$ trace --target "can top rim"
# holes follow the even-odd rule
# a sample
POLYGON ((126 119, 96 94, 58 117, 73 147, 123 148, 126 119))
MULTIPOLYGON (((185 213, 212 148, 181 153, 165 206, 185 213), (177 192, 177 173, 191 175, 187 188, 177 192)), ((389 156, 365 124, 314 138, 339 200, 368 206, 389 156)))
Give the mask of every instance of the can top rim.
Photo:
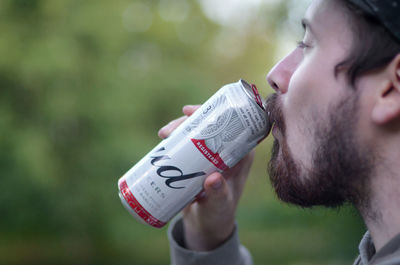
POLYGON ((261 100, 261 98, 255 85, 251 85, 246 81, 244 79, 240 79, 239 81, 244 88, 248 96, 256 102, 258 106, 259 107, 263 110, 265 110, 265 106, 263 100, 261 100))

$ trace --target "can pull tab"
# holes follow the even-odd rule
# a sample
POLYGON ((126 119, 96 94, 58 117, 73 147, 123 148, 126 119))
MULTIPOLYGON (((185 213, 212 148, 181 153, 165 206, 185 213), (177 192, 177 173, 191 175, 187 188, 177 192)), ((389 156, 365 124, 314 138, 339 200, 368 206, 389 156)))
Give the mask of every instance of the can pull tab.
POLYGON ((255 84, 251 84, 251 86, 253 93, 255 97, 256 103, 264 110, 265 110, 263 105, 262 102, 261 97, 255 84))

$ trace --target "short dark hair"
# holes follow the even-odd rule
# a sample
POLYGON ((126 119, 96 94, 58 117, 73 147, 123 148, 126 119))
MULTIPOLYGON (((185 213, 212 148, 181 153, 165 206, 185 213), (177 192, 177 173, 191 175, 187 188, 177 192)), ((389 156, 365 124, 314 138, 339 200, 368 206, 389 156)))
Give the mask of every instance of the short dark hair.
POLYGON ((334 68, 336 76, 341 69, 346 69, 349 83, 355 88, 355 85, 357 78, 369 72, 383 68, 398 54, 400 54, 400 41, 396 40, 384 27, 376 18, 364 11, 362 9, 346 0, 336 0, 343 4, 348 13, 351 25, 350 28, 354 36, 352 47, 348 56, 334 68))

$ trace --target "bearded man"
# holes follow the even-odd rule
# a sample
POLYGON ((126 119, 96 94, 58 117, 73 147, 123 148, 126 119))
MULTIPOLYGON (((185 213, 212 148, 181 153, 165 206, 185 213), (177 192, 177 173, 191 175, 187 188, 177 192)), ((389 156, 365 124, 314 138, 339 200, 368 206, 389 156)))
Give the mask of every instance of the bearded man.
MULTIPOLYGON (((349 201, 358 209, 368 229, 360 244, 360 254, 354 264, 359 265, 389 265, 400 264, 400 0, 314 0, 308 9, 302 22, 305 32, 304 38, 295 49, 279 62, 268 74, 267 81, 276 92, 266 100, 274 126, 272 132, 275 139, 269 170, 270 179, 278 197, 283 201, 303 207, 323 206, 338 207, 349 201)), ((205 179, 203 196, 183 210, 183 218, 172 223, 169 230, 172 265, 253 264, 251 256, 247 249, 239 243, 235 222, 235 211, 253 159, 252 152, 236 166, 223 174, 213 173, 205 179)), ((161 129, 159 134, 163 139, 185 119, 180 119, 161 129)), ((182 112, 189 117, 199 106, 185 106, 182 112)))

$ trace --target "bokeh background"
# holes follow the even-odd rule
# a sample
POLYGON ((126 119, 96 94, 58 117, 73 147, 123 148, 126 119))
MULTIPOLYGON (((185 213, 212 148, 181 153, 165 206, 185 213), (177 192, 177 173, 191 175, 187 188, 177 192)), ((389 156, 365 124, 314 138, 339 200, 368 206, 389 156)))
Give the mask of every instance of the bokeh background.
MULTIPOLYGON (((264 96, 272 92, 265 83, 265 75, 278 59, 291 49, 302 36, 300 20, 309 2, 305 0, 101 0, 0 0, 0 264, 136 264, 140 265, 169 264, 169 249, 165 229, 150 228, 135 221, 122 206, 117 195, 117 179, 158 143, 157 131, 164 124, 181 115, 181 106, 203 102, 224 84, 234 82, 241 78, 256 83, 264 96)), ((333 211, 324 209, 304 210, 281 203, 276 199, 269 183, 266 168, 272 140, 271 136, 257 147, 257 156, 238 211, 241 241, 251 250, 256 264, 351 264, 356 254, 359 239, 365 229, 359 217, 351 207, 333 211)))

